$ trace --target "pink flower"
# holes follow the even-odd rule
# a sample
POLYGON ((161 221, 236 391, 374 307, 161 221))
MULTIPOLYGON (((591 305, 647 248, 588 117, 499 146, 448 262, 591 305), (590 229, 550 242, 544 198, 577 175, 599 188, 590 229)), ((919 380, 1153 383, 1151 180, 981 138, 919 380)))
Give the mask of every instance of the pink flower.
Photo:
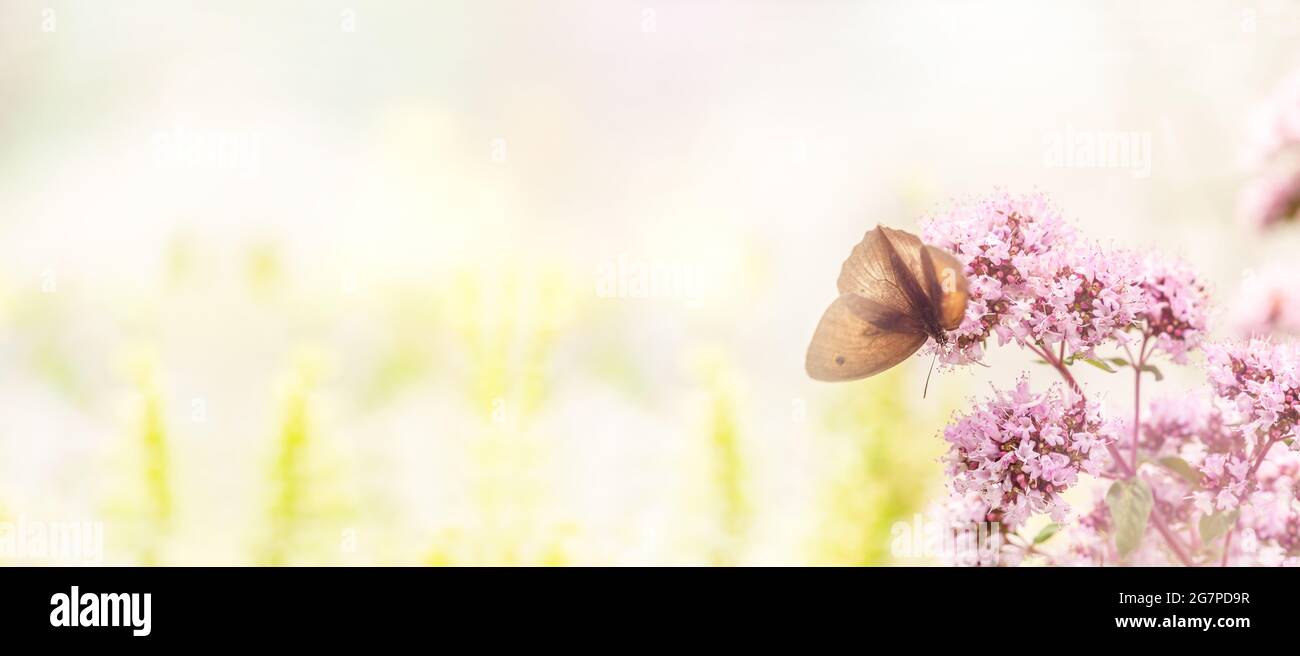
POLYGON ((1119 561, 1109 537, 1112 530, 1111 514, 1100 493, 1096 493, 1091 510, 1079 516, 1074 524, 1066 532, 1068 543, 1062 559, 1064 564, 1099 566, 1119 561))
MULTIPOLYGON (((1113 540, 1115 530, 1110 510, 1105 501, 1105 486, 1095 490, 1090 509, 1078 517, 1077 521, 1063 532, 1066 543, 1058 564, 1097 566, 1124 564, 1150 566, 1164 566, 1178 564, 1162 546, 1162 539, 1152 525, 1148 524, 1147 532, 1138 549, 1124 557, 1120 556, 1113 540)), ((1182 505, 1181 490, 1169 490, 1165 488, 1165 481, 1158 478, 1150 482, 1156 507, 1167 509, 1171 502, 1182 505)))
POLYGON ((1066 355, 1078 354, 1093 357, 1095 348, 1113 339, 1121 337, 1120 333, 1132 325, 1146 307, 1145 298, 1139 285, 1140 271, 1136 258, 1127 252, 1107 252, 1092 244, 1078 244, 1065 255, 1068 259, 1038 291, 1046 296, 1035 303, 1031 321, 1040 329, 1031 331, 1032 340, 1051 345, 1064 340, 1066 344, 1066 355))
POLYGON ((1044 394, 1032 394, 1027 378, 1022 378, 1013 391, 1003 392, 946 427, 944 436, 951 446, 947 457, 954 493, 977 493, 986 505, 986 517, 1012 527, 1018 526, 1033 514, 1046 513, 1061 522, 1070 508, 1060 494, 1075 484, 1081 471, 1100 471, 1106 459, 1104 450, 1095 447, 1112 439, 1103 429, 1097 407, 1082 400, 1067 400, 1057 385, 1044 394))
MULTIPOLYGON (((1138 437, 1139 458, 1154 461, 1164 458, 1181 456, 1186 447, 1222 428, 1222 421, 1210 402, 1208 395, 1186 395, 1173 398, 1161 398, 1153 400, 1144 412, 1138 437)), ((1132 446, 1131 421, 1117 432, 1121 435, 1116 444, 1122 453, 1128 453, 1132 446)))
POLYGON ((943 551, 944 560, 950 565, 988 567, 1018 564, 1021 556, 1020 551, 1005 541, 1001 526, 996 519, 989 519, 988 505, 983 502, 979 494, 978 493, 952 494, 933 506, 927 513, 942 527, 943 551))
POLYGON ((1294 282, 1299 273, 1286 267, 1272 267, 1258 273, 1252 272, 1244 277, 1233 307, 1231 323, 1236 333, 1243 337, 1266 337, 1276 334, 1300 334, 1300 290, 1294 282))
POLYGON ((1205 455, 1197 468, 1203 477, 1197 489, 1191 493, 1196 507, 1204 514, 1209 514, 1219 511, 1228 511, 1236 509, 1245 495, 1254 487, 1248 479, 1249 463, 1243 452, 1230 454, 1212 453, 1205 455))
POLYGON ((1237 213, 1238 219, 1242 224, 1260 230, 1264 230, 1284 221, 1293 219, 1300 208, 1300 169, 1264 174, 1248 183, 1242 191, 1238 201, 1237 213))
POLYGON ((1142 265, 1141 282, 1144 308, 1140 315, 1143 333, 1155 339, 1155 349, 1167 353, 1175 363, 1186 364, 1188 352, 1199 347, 1206 333, 1209 298, 1205 286, 1185 263, 1148 256, 1142 265))
POLYGON ((1257 172, 1256 177, 1242 192, 1238 204, 1238 216, 1241 223, 1263 230, 1295 217, 1300 207, 1300 165, 1297 161, 1300 149, 1300 71, 1282 82, 1267 101, 1255 113, 1251 120, 1246 159, 1249 166, 1257 172))
POLYGON ((1283 151, 1300 143, 1300 70, 1280 82, 1268 98, 1253 114, 1249 123, 1249 132, 1246 153, 1246 161, 1252 165, 1259 165, 1283 151))
POLYGON ((1280 560, 1300 556, 1300 512, 1296 508, 1297 494, 1300 494, 1296 487, 1297 477, 1300 473, 1300 453, 1289 449, 1274 448, 1270 450, 1258 470, 1256 491, 1250 495, 1249 503, 1241 506, 1240 526, 1252 533, 1256 544, 1248 546, 1243 555, 1255 555, 1259 560, 1268 559, 1280 560))

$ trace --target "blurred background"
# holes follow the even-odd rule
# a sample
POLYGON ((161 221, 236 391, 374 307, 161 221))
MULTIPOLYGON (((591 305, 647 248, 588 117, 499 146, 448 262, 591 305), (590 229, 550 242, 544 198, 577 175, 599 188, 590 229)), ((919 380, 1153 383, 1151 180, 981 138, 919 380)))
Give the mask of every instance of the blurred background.
MULTIPOLYGON (((922 399, 927 361, 918 357, 871 381, 817 384, 803 373, 803 354, 848 250, 878 221, 909 230, 953 200, 995 190, 1047 192, 1086 233, 1104 241, 1183 255, 1209 280, 1224 309, 1255 267, 1291 256, 1300 241, 1290 231, 1260 236, 1234 220, 1250 113, 1300 61, 1300 5, 1294 2, 578 2, 223 2, 0 0, 0 520, 11 527, 87 521, 103 529, 98 563, 162 564, 917 564, 890 551, 891 529, 943 498, 940 429, 964 400, 1035 366, 1026 352, 992 348, 988 367, 938 372, 922 399), (1148 157, 1089 166, 1054 150, 1080 135, 1132 135, 1148 157)), ((1165 366, 1164 391, 1173 394, 1201 383, 1199 369, 1165 366)), ((1082 377, 1126 404, 1126 384, 1094 369, 1082 377)), ((65 562, 26 546, 0 555, 7 562, 65 562)))

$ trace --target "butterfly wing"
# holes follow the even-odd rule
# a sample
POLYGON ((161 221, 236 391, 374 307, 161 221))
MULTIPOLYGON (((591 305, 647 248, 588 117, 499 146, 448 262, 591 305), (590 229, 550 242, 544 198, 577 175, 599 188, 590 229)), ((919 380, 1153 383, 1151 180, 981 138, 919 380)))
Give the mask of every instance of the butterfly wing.
POLYGON ((969 298, 968 281, 963 271, 963 267, 953 255, 941 249, 926 245, 923 252, 923 259, 928 269, 925 273, 931 299, 939 299, 932 302, 941 327, 946 330, 955 330, 962 323, 969 298))
POLYGON ((917 351, 928 337, 913 317, 874 300, 852 293, 845 293, 836 299, 821 318, 807 352, 805 365, 807 373, 816 380, 829 381, 853 380, 868 377, 895 366, 917 351))
POLYGON ((853 293, 868 298, 897 311, 911 314, 919 319, 929 309, 930 301, 919 281, 924 279, 921 254, 924 245, 914 234, 882 226, 878 226, 866 234, 843 264, 837 283, 840 294, 853 293))

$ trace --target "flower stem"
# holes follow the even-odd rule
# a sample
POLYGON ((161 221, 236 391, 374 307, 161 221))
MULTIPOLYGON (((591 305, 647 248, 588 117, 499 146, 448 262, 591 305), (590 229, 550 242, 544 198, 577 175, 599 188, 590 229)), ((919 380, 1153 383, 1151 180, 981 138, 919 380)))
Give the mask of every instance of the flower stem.
POLYGON ((1260 450, 1256 457, 1255 461, 1252 466, 1247 475, 1248 479, 1252 478, 1264 460, 1271 447, 1279 440, 1274 439, 1270 439, 1260 450))
POLYGON ((1220 567, 1226 567, 1228 560, 1232 541, 1236 526, 1236 522, 1234 521, 1232 528, 1230 528, 1226 535, 1224 545, 1224 549, 1220 564, 1220 567))
MULTIPOLYGON (((1149 337, 1145 335, 1136 361, 1134 361, 1130 352, 1130 360, 1135 372, 1134 412, 1132 432, 1131 459, 1132 468, 1136 471, 1138 467, 1138 447, 1140 431, 1141 385, 1142 371, 1147 354, 1146 350, 1149 337)), ((1124 349, 1128 350, 1126 345, 1124 349)))

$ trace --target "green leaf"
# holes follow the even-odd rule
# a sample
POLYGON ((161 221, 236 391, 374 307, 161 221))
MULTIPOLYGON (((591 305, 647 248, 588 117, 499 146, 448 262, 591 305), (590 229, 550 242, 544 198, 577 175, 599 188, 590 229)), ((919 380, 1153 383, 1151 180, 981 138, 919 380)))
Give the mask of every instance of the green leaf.
POLYGON ((1163 374, 1156 366, 1148 364, 1142 366, 1139 370, 1143 372, 1152 373, 1157 382, 1163 381, 1163 374))
POLYGON ((1181 458, 1172 456, 1159 459, 1159 464, 1182 478, 1189 483, 1195 488, 1199 489, 1200 485, 1201 476, 1191 465, 1181 458))
POLYGON ((1240 511, 1235 510, 1227 513, 1221 511, 1202 517, 1199 522, 1199 530, 1203 544, 1207 544, 1227 533, 1230 528, 1235 524, 1240 511))
POLYGON ((1033 539, 1033 544, 1040 544, 1046 541, 1056 534, 1061 528, 1060 524, 1052 523, 1043 527, 1033 539))
POLYGON ((1104 361, 1094 358, 1080 358, 1085 362, 1093 366, 1108 372, 1111 373, 1116 373, 1116 370, 1104 361))
MULTIPOLYGON (((1154 378, 1158 382, 1163 380, 1163 373, 1155 366, 1150 364, 1146 364, 1138 368, 1141 372, 1153 374, 1154 378)), ((1133 366, 1127 359, 1120 357, 1114 357, 1105 360, 1110 363, 1122 367, 1133 366)))
POLYGON ((1106 502, 1111 514, 1117 548, 1121 557, 1125 557, 1139 546, 1145 533, 1149 516, 1153 506, 1153 497, 1150 489, 1144 481, 1135 477, 1130 479, 1115 482, 1107 492, 1106 502))

